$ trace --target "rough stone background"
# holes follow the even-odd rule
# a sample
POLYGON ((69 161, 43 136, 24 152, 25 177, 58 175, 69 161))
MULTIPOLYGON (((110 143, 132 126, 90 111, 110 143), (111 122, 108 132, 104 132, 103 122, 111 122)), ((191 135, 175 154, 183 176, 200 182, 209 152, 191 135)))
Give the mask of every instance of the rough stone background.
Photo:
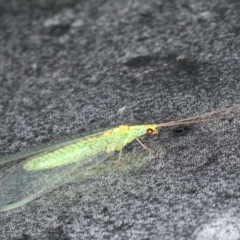
MULTIPOLYGON (((108 0, 90 1, 65 0, 59 1, 45 0, 20 1, 16 0, 1 0, 0 9, 0 152, 1 156, 79 132, 122 124, 140 124, 152 122, 163 122, 192 116, 240 103, 239 91, 240 87, 240 2, 235 0, 220 1, 214 0, 205 1, 201 0, 149 1, 126 0, 112 1, 108 0)), ((189 125, 180 135, 178 127, 164 128, 161 135, 143 140, 148 145, 159 145, 170 150, 157 154, 155 158, 135 171, 131 171, 124 175, 108 175, 100 179, 68 184, 45 195, 21 208, 0 214, 0 239, 7 239, 172 239, 211 239, 236 240, 240 238, 239 135, 240 118, 236 119, 189 125), (65 194, 70 197, 68 201, 59 197, 57 202, 52 199, 65 194)), ((132 143, 124 150, 128 153, 142 151, 137 143, 132 143)))

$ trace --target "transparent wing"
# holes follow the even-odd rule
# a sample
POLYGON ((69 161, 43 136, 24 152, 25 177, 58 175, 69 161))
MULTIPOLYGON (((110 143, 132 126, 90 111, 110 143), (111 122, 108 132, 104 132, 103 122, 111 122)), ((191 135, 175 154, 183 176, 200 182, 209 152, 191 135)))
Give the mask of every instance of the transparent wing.
POLYGON ((81 138, 83 139, 86 137, 94 137, 99 136, 106 130, 110 128, 105 128, 104 130, 103 128, 97 130, 81 134, 76 134, 72 136, 61 139, 51 141, 47 143, 28 149, 21 151, 17 153, 8 155, 1 158, 0 159, 0 165, 3 165, 9 162, 22 159, 25 158, 35 155, 39 153, 52 151, 61 147, 63 147, 69 144, 73 143, 81 138))
POLYGON ((4 177, 0 182, 0 211, 6 211, 14 208, 19 207, 27 203, 49 191, 61 185, 70 181, 80 175, 90 167, 93 166, 102 161, 114 153, 115 152, 107 153, 103 151, 93 157, 87 157, 74 164, 70 164, 58 167, 51 169, 36 171, 26 171, 23 167, 27 160, 22 162, 15 167, 12 168, 4 177))

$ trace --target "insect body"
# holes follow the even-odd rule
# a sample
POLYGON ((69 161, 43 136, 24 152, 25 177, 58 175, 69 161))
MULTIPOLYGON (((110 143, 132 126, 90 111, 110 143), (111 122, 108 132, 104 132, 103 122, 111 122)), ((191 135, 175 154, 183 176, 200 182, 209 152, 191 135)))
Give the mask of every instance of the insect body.
POLYGON ((135 126, 122 125, 109 129, 102 130, 90 135, 80 136, 76 138, 28 150, 24 152, 11 155, 0 159, 0 165, 19 159, 25 158, 27 159, 14 167, 1 178, 0 183, 0 211, 6 211, 21 206, 45 193, 50 190, 70 181, 75 177, 80 175, 90 167, 112 155, 116 151, 120 151, 119 158, 120 158, 122 149, 129 143, 136 139, 144 148, 148 149, 138 138, 146 134, 150 135, 157 134, 162 127, 178 125, 229 118, 239 116, 239 114, 216 117, 210 117, 216 114, 240 107, 240 104, 227 108, 218 110, 198 116, 185 119, 158 124, 135 125, 135 126))
POLYGON ((131 142, 135 139, 147 133, 150 134, 154 134, 158 133, 157 124, 151 124, 147 125, 139 125, 133 126, 123 125, 91 135, 87 137, 74 140, 70 142, 65 146, 60 147, 54 150, 41 155, 35 157, 23 164, 23 168, 27 171, 34 171, 53 168, 64 165, 79 162, 90 157, 96 156, 98 154, 104 151, 106 153, 111 153, 115 151, 121 151, 125 145, 131 142))
MULTIPOLYGON (((147 125, 138 125, 134 126, 122 125, 110 129, 99 131, 93 134, 78 137, 74 139, 65 141, 48 146, 44 146, 33 150, 15 154, 0 159, 0 165, 1 165, 14 160, 18 160, 22 158, 27 158, 27 159, 11 169, 0 181, 0 211, 6 211, 20 206, 40 196, 46 192, 63 184, 70 181, 77 176, 81 175, 82 171, 86 171, 90 167, 112 155, 116 151, 120 151, 119 159, 124 146, 146 133, 150 134, 154 134, 158 133, 157 124, 151 124, 147 125)), ((142 146, 145 146, 138 140, 142 146)))

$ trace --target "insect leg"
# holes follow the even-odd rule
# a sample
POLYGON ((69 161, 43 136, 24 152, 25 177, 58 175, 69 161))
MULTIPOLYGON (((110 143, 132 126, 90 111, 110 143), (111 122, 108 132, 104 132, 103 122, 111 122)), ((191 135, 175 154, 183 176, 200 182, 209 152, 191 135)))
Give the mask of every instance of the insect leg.
POLYGON ((145 149, 147 150, 151 150, 152 149, 146 146, 137 138, 136 139, 141 146, 145 149))
POLYGON ((118 162, 119 166, 123 166, 123 163, 121 159, 122 148, 119 153, 118 162))

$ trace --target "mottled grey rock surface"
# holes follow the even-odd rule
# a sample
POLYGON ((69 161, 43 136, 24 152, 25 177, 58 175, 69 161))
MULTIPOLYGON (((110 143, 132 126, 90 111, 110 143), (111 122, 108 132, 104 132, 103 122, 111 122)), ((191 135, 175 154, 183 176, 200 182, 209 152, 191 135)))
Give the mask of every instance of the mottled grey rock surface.
MULTIPOLYGON (((240 87, 240 2, 235 0, 221 1, 210 0, 140 1, 135 0, 103 1, 88 1, 66 0, 58 1, 36 0, 29 1, 1 0, 0 11, 0 156, 2 156, 52 140, 80 132, 123 124, 138 124, 168 121, 192 116, 240 103, 239 91, 240 87)), ((78 183, 69 183, 29 203, 25 206, 8 212, 0 213, 0 239, 152 239, 210 239, 236 240, 240 238, 239 198, 240 198, 239 175, 240 159, 239 148, 240 118, 236 119, 188 125, 189 129, 164 128, 161 135, 143 140, 146 145, 158 149, 151 161, 147 161, 139 168, 106 174, 78 183), (158 150, 161 145, 165 150, 158 150)), ((132 153, 135 158, 142 158, 143 151, 135 141, 126 147, 123 156, 127 156, 132 153)), ((1 167, 1 175, 7 168, 1 167)))

